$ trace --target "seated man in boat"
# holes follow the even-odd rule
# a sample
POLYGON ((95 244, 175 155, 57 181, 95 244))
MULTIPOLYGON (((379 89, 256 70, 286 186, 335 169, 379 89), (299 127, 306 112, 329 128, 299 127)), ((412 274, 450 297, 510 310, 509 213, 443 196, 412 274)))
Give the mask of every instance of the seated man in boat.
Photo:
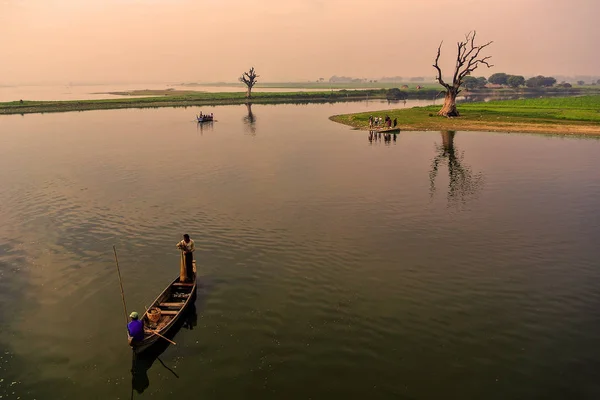
POLYGON ((128 337, 128 342, 131 346, 135 342, 139 342, 143 341, 144 337, 144 331, 143 322, 139 318, 138 313, 134 311, 130 314, 131 322, 128 323, 127 327, 129 336, 128 337))
POLYGON ((195 279, 193 269, 193 253, 195 250, 195 245, 193 240, 191 240, 189 234, 183 234, 183 240, 177 244, 177 248, 181 250, 184 254, 185 263, 186 271, 186 277, 187 277, 186 281, 191 282, 195 279))

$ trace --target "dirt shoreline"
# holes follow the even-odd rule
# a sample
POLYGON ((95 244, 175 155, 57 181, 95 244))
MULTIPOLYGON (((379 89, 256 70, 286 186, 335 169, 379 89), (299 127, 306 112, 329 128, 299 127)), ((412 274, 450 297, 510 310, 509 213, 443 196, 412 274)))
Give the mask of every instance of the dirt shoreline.
MULTIPOLYGON (((524 123, 512 122, 508 123, 502 122, 493 123, 487 122, 479 122, 466 120, 462 121, 457 118, 447 119, 448 120, 433 121, 428 124, 407 124, 399 123, 397 127, 405 131, 445 131, 449 130, 458 131, 484 131, 514 133, 529 133, 575 135, 596 135, 600 136, 600 125, 580 123, 524 123)), ((339 118, 339 116, 331 116, 330 120, 364 131, 369 131, 368 127, 361 123, 350 123, 339 118)))

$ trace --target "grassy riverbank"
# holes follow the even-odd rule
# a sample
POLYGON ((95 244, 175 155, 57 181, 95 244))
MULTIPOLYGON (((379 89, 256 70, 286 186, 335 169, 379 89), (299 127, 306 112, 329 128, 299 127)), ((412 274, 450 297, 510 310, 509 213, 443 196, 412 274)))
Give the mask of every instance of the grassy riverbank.
MULTIPOLYGON (((206 92, 191 90, 159 89, 161 90, 139 90, 103 93, 122 97, 96 100, 40 101, 25 100, 0 103, 0 114, 20 114, 130 108, 185 107, 244 104, 248 102, 243 91, 237 92, 206 92)), ((432 100, 440 94, 439 88, 430 88, 418 89, 412 88, 400 90, 396 88, 390 89, 381 89, 306 91, 274 92, 254 92, 251 100, 252 104, 290 104, 327 103, 373 99, 386 99, 390 100, 405 99, 421 99, 432 100)), ((517 90, 506 88, 492 90, 465 92, 466 98, 481 99, 497 96, 505 97, 574 95, 587 93, 573 89, 549 88, 545 90, 531 93, 523 89, 517 90)))
POLYGON ((457 118, 445 118, 436 115, 441 106, 433 106, 365 113, 338 115, 329 117, 334 121, 360 129, 368 130, 368 119, 370 115, 383 117, 387 114, 392 119, 397 118, 399 127, 403 130, 423 131, 430 130, 494 131, 511 132, 550 133, 600 135, 600 95, 578 97, 531 99, 483 102, 479 103, 463 103, 458 106, 461 116, 457 118))
MULTIPOLYGON (((172 107, 206 106, 211 105, 229 105, 242 104, 248 102, 244 92, 227 92, 211 93, 187 90, 183 91, 169 90, 137 90, 135 91, 106 93, 125 97, 96 100, 48 101, 17 101, 0 103, 0 114, 16 114, 58 112, 129 108, 172 107)), ((388 93, 387 89, 374 89, 370 90, 346 90, 315 92, 254 92, 251 100, 252 104, 310 103, 354 101, 369 99, 385 99, 388 93)), ((411 91, 406 92, 409 97, 414 99, 425 98, 432 98, 438 92, 433 90, 411 91)))

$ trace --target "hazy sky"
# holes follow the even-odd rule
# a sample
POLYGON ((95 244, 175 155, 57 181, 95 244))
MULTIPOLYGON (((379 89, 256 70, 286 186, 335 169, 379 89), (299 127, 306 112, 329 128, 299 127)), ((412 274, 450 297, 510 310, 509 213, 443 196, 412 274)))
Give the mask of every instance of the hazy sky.
POLYGON ((492 55, 493 69, 481 69, 475 75, 487 76, 495 72, 521 74, 600 75, 600 22, 600 0, 243 0, 0 0, 0 84, 55 82, 197 82, 234 81, 244 69, 255 66, 263 81, 313 80, 338 75, 371 78, 386 76, 425 76, 431 79, 435 73, 431 66, 439 41, 444 40, 442 59, 449 69, 454 62, 456 42, 470 30, 476 30, 480 41, 494 41, 487 54, 492 55))

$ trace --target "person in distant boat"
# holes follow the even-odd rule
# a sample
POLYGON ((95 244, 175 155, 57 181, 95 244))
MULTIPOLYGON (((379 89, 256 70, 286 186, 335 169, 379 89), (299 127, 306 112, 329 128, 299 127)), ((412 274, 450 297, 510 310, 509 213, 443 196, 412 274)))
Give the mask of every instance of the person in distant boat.
POLYGON ((129 322, 127 326, 128 332, 129 338, 128 336, 128 341, 130 345, 133 343, 143 341, 144 337, 144 331, 143 322, 139 320, 139 315, 135 311, 130 314, 131 322, 129 322))
POLYGON ((184 254, 187 280, 191 282, 194 275, 193 268, 193 253, 195 250, 195 245, 193 240, 191 240, 189 234, 183 234, 183 240, 177 244, 177 248, 181 250, 184 254))
POLYGON ((397 118, 394 118, 393 123, 393 124, 394 129, 397 125, 397 118))

